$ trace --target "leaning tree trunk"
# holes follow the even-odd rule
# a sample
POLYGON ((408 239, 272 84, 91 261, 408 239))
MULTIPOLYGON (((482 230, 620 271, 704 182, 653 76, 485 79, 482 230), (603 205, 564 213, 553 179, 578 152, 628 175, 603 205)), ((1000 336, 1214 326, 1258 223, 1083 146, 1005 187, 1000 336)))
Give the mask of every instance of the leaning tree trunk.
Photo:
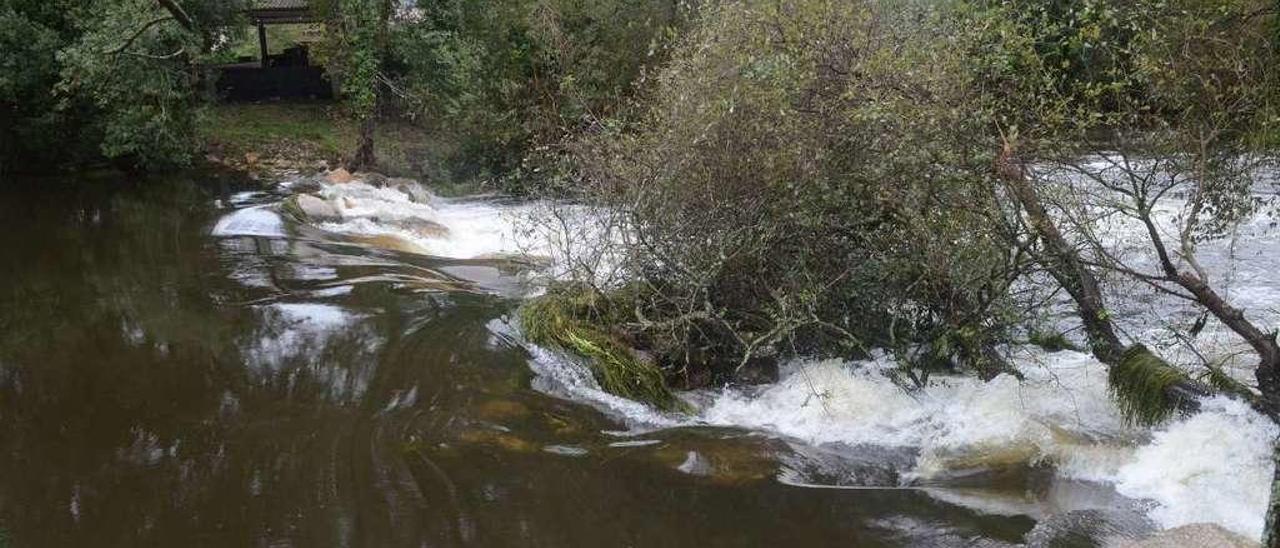
MULTIPOLYGON (((1095 358, 1114 368, 1125 349, 1107 315, 1099 284, 1091 271, 1083 264, 1076 251, 1061 233, 1041 202, 1023 167, 1015 162, 1010 145, 1006 144, 998 162, 997 171, 1028 218, 1035 233, 1045 244, 1051 264, 1050 273, 1066 290, 1076 302, 1079 314, 1085 326, 1095 358)), ((1166 277, 1186 290, 1217 319, 1247 342, 1260 358, 1255 374, 1262 400, 1252 402, 1255 409, 1280 422, 1280 349, 1275 332, 1264 332, 1246 318, 1242 311, 1230 305, 1204 280, 1191 273, 1179 272, 1165 253, 1159 254, 1166 277)), ((1263 534, 1263 547, 1280 548, 1280 444, 1273 448, 1272 463, 1274 468, 1263 534)), ((1197 398, 1208 393, 1207 388, 1186 380, 1167 387, 1173 401, 1183 408, 1194 407, 1197 398)), ((1147 223, 1153 238, 1158 238, 1153 226, 1147 223)))
MULTIPOLYGON (((1026 216, 1035 234, 1045 245, 1048 272, 1067 292, 1076 304, 1078 314, 1085 329, 1092 355, 1110 368, 1120 367, 1127 347, 1120 339, 1106 309, 1104 298, 1097 278, 1080 257, 1077 251, 1062 233, 1044 206, 1025 169, 1015 156, 1012 146, 1007 142, 997 160, 996 171, 1026 216)), ((1190 411, 1198 409, 1198 399, 1211 391, 1206 387, 1187 378, 1166 386, 1164 390, 1167 398, 1175 407, 1190 411)))

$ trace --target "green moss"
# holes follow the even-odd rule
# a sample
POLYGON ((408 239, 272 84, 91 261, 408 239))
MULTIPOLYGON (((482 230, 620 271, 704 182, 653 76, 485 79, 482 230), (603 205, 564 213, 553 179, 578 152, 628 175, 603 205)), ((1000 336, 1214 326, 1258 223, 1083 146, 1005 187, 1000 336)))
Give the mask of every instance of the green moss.
POLYGON ((1206 371, 1200 379, 1219 391, 1241 395, 1251 400, 1252 394, 1249 388, 1232 377, 1224 371, 1219 366, 1206 366, 1206 371))
POLYGON ((1168 394, 1168 387, 1186 380, 1186 375, 1149 351, 1144 345, 1136 344, 1125 350, 1119 363, 1110 368, 1108 377, 1110 390, 1126 417, 1139 424, 1155 424, 1167 418, 1174 412, 1176 402, 1168 394))
POLYGON ((281 203, 280 208, 281 212, 287 217, 299 223, 304 223, 308 221, 308 217, 304 211, 297 205, 297 196, 291 196, 281 203))
POLYGON ((678 407, 678 400, 666 385, 661 369, 654 364, 637 358, 629 347, 610 334, 610 327, 616 319, 616 308, 597 292, 580 288, 562 288, 525 303, 519 314, 525 337, 535 344, 560 348, 588 359, 593 375, 605 391, 627 398, 647 402, 663 409, 672 409, 678 407))
POLYGON ((1038 346, 1049 352, 1056 352, 1066 350, 1081 350, 1078 346, 1071 342, 1063 333, 1054 331, 1032 330, 1028 336, 1028 342, 1033 345, 1038 346))

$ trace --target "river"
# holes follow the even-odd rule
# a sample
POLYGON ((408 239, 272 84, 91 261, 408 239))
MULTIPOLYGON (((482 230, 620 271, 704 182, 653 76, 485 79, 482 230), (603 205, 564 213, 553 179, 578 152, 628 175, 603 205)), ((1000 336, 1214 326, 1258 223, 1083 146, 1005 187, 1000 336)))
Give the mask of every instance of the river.
POLYGON ((1206 412, 1151 431, 1126 425, 1108 403, 1097 364, 1077 353, 1027 354, 1029 383, 951 379, 923 394, 906 395, 874 373, 875 363, 792 362, 777 385, 689 394, 697 412, 671 416, 599 392, 579 363, 522 342, 510 319, 540 269, 510 257, 526 248, 510 221, 529 206, 494 197, 445 199, 359 185, 324 190, 353 220, 305 226, 276 213, 288 187, 263 188, 206 174, 189 174, 136 182, 115 176, 67 177, 0 188, 0 477, 0 538, 16 546, 920 546, 1095 545, 1110 534, 1137 534, 1197 519, 1253 535, 1274 427, 1228 401, 1211 402, 1206 412), (430 214, 450 236, 414 238, 387 220, 430 214))

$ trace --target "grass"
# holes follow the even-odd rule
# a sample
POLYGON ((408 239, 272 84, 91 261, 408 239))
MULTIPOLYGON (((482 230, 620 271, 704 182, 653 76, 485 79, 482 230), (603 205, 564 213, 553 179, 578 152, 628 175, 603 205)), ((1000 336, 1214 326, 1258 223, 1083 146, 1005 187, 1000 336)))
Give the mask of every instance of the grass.
POLYGON ((679 407, 679 401, 665 383, 663 372, 655 363, 638 359, 630 348, 609 333, 613 318, 612 307, 605 298, 588 289, 572 289, 560 288, 526 303, 520 310, 521 325, 526 337, 536 344, 559 348, 588 359, 593 375, 605 391, 634 400, 647 402, 663 409, 673 409, 679 407))
POLYGON ((213 106, 204 125, 204 139, 213 146, 221 147, 231 152, 264 152, 283 145, 301 146, 322 159, 337 159, 353 150, 358 134, 354 123, 342 116, 337 105, 329 103, 267 103, 263 104, 226 104, 213 106))
POLYGON ((1082 351, 1082 349, 1070 341, 1064 333, 1054 331, 1037 329, 1031 331, 1028 335, 1028 342, 1033 345, 1040 347, 1049 352, 1056 352, 1066 350, 1082 351))
MULTIPOLYGON (((328 102, 272 102, 249 104, 216 104, 208 109, 202 137, 210 153, 226 158, 239 159, 251 154, 265 159, 274 158, 284 163, 310 167, 323 160, 332 165, 339 165, 354 151, 358 136, 358 125, 346 116, 340 104, 328 102)), ((451 140, 408 122, 386 121, 378 124, 375 134, 375 149, 378 170, 388 175, 408 177, 430 182, 437 187, 456 187, 445 165, 452 150, 451 140)))

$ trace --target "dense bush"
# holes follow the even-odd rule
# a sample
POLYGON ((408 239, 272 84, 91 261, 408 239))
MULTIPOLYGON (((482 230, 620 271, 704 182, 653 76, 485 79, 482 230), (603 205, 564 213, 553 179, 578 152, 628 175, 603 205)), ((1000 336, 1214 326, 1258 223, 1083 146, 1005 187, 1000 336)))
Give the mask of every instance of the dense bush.
POLYGON ((684 19, 684 3, 667 0, 526 0, 498 3, 469 0, 422 3, 393 26, 390 71, 396 78, 394 93, 404 112, 458 141, 458 155, 447 160, 459 178, 503 179, 505 188, 518 191, 545 175, 547 150, 594 121, 618 113, 645 68, 663 58, 664 44, 684 19))
MULTIPOLYGON (((754 359, 781 351, 859 353, 874 347, 891 349, 909 366, 903 372, 920 383, 936 368, 969 368, 990 376, 1007 368, 993 347, 1007 331, 1012 303, 1008 286, 1025 267, 1009 236, 1013 229, 988 177, 993 154, 987 123, 971 109, 972 76, 956 43, 960 30, 931 6, 896 3, 805 0, 780 3, 725 3, 708 7, 699 15, 700 23, 644 96, 650 106, 636 124, 607 123, 575 147, 577 188, 587 200, 606 205, 621 230, 600 243, 607 248, 624 238, 621 280, 643 286, 643 302, 629 322, 643 344, 658 351, 665 366, 697 384, 715 376, 722 380, 754 359)), ((600 272, 583 272, 583 279, 599 279, 600 272)))
POLYGON ((0 127, 1 153, 9 169, 39 171, 107 158, 133 167, 155 167, 187 163, 193 157, 200 100, 198 75, 192 66, 228 36, 243 1, 187 2, 183 15, 189 19, 190 29, 150 0, 97 0, 93 2, 38 2, 15 0, 0 7, 0 47, 6 54, 0 61, 0 109, 7 123, 0 127))

